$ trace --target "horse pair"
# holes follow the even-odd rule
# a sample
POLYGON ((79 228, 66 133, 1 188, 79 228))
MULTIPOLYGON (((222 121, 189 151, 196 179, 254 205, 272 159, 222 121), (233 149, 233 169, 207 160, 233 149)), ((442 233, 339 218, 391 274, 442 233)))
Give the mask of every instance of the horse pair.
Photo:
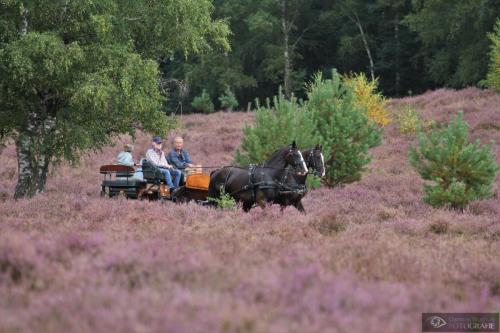
POLYGON ((325 175, 324 159, 320 145, 310 149, 300 151, 295 142, 290 145, 277 150, 260 166, 252 165, 246 168, 231 166, 221 168, 212 172, 208 192, 208 197, 220 197, 222 191, 228 194, 243 205, 243 210, 247 212, 256 205, 264 208, 266 204, 279 204, 283 209, 287 206, 292 205, 300 211, 306 213, 300 200, 307 194, 306 181, 307 175, 311 172, 320 177, 325 175))

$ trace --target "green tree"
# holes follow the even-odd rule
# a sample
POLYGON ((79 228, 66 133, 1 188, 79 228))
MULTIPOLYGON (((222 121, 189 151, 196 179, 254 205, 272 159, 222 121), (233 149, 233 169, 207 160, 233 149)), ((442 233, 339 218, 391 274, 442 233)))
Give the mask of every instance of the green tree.
POLYGON ((76 163, 80 150, 99 149, 109 142, 112 136, 122 133, 134 134, 136 127, 159 134, 165 134, 169 127, 169 120, 161 110, 164 99, 159 86, 158 61, 179 51, 185 54, 204 52, 216 48, 228 49, 228 27, 224 21, 214 21, 211 17, 213 7, 209 0, 190 2, 177 0, 152 2, 143 0, 57 1, 0 0, 0 131, 2 139, 13 138, 16 145, 19 173, 15 197, 31 196, 44 190, 47 173, 51 163, 66 159, 76 163))
POLYGON ((204 90, 203 90, 201 95, 195 97, 192 102, 191 104, 194 110, 204 113, 211 113, 215 111, 210 95, 204 90))
POLYGON ((499 169, 496 163, 496 159, 491 146, 481 146, 479 140, 469 144, 468 133, 468 125, 462 120, 463 116, 461 112, 457 117, 452 120, 446 129, 434 130, 427 135, 419 132, 419 143, 417 147, 411 147, 409 154, 410 163, 424 179, 433 183, 424 185, 425 193, 424 201, 434 207, 451 206, 452 208, 463 209, 473 200, 488 198, 492 196, 492 189, 496 174, 499 169))
POLYGON ((488 35, 492 43, 490 53, 490 61, 489 70, 487 75, 486 82, 487 86, 500 92, 500 19, 497 19, 497 21, 494 32, 488 35))
POLYGON ((406 21, 412 30, 416 32, 423 44, 420 51, 424 58, 429 77, 437 84, 458 87, 476 84, 486 76, 488 63, 487 58, 489 42, 486 36, 487 32, 491 31, 495 23, 496 18, 500 15, 500 0, 430 0, 423 1, 413 0, 414 12, 407 16, 406 21))
POLYGON ((248 165, 252 163, 262 163, 277 149, 290 144, 292 141, 296 141, 299 148, 310 148, 317 144, 319 139, 316 134, 314 123, 310 116, 298 102, 296 98, 286 99, 284 95, 281 93, 272 99, 272 105, 268 98, 265 106, 258 105, 253 125, 246 125, 243 130, 244 136, 240 147, 236 153, 236 162, 242 165, 248 165))
POLYGON ((338 186, 359 180, 371 159, 368 149, 381 143, 380 131, 369 119, 364 109, 357 106, 353 90, 343 83, 338 73, 333 70, 332 79, 324 80, 321 74, 317 74, 314 79, 308 86, 308 100, 305 105, 310 117, 314 120, 316 130, 320 137, 323 145, 325 157, 326 176, 325 183, 332 187, 338 186))

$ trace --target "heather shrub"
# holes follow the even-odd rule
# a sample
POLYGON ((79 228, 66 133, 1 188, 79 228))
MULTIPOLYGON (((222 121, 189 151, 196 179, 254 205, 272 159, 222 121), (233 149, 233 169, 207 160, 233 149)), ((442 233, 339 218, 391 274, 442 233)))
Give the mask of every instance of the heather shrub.
POLYGON ((214 112, 214 106, 211 99, 210 95, 207 93, 205 89, 204 88, 201 95, 194 97, 194 98, 191 104, 194 110, 198 112, 206 113, 210 113, 214 112))
POLYGON ((247 165, 251 163, 260 163, 267 159, 276 149, 288 145, 295 140, 301 149, 313 147, 318 141, 313 120, 305 110, 302 104, 293 96, 289 101, 281 93, 274 97, 271 104, 270 100, 266 100, 266 106, 262 107, 257 103, 254 125, 246 125, 243 130, 244 136, 240 147, 236 153, 236 162, 242 165, 247 165))
POLYGON ((320 74, 316 75, 314 79, 307 87, 308 100, 305 104, 309 117, 314 120, 315 128, 320 138, 324 148, 326 175, 324 181, 326 185, 332 187, 354 182, 360 179, 371 159, 368 149, 381 143, 381 135, 375 124, 370 121, 363 108, 359 107, 356 101, 356 96, 352 89, 343 83, 338 73, 333 71, 332 79, 324 80, 320 74))
POLYGON ((490 56, 490 61, 489 70, 485 82, 487 86, 500 92, 500 19, 497 19, 496 25, 493 33, 488 34, 489 37, 492 43, 491 47, 490 56))
POLYGON ((220 197, 216 198, 208 197, 208 200, 214 202, 217 206, 218 207, 224 210, 236 210, 237 207, 235 199, 228 193, 225 192, 223 188, 222 190, 221 188, 220 197))
POLYGON ((377 91, 378 85, 378 80, 370 81, 363 72, 360 74, 355 74, 344 76, 343 80, 346 85, 353 90, 356 97, 355 101, 355 105, 365 110, 369 118, 375 123, 380 126, 384 126, 391 123, 390 115, 386 107, 386 101, 383 95, 377 91))
POLYGON ((221 106, 224 110, 231 111, 235 108, 238 107, 238 102, 235 95, 234 94, 229 88, 227 88, 223 95, 222 95, 218 98, 221 104, 221 106))
POLYGON ((431 224, 429 230, 430 228, 430 231, 436 234, 444 234, 448 232, 449 228, 449 223, 446 221, 438 221, 431 224))
POLYGON ((339 221, 336 215, 332 214, 327 214, 320 217, 316 220, 312 221, 310 224, 311 227, 316 230, 320 233, 325 236, 331 236, 335 234, 346 230, 347 224, 343 221, 339 221))
POLYGON ((425 192, 424 201, 435 207, 449 206, 453 208, 462 209, 472 201, 491 197, 493 184, 498 169, 491 145, 482 146, 478 140, 473 143, 468 143, 468 126, 462 119, 462 113, 455 117, 446 128, 432 131, 427 134, 418 133, 419 146, 410 148, 409 156, 410 162, 423 179, 432 183, 424 185, 425 192))

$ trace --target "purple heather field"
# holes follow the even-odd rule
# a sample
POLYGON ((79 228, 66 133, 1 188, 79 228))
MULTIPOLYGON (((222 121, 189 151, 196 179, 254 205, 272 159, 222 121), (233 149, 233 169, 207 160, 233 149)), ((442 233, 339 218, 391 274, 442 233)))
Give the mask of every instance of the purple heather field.
MULTIPOLYGON (((382 332, 386 333, 421 332, 421 312, 497 312, 500 308, 500 176, 496 180, 493 199, 475 202, 463 213, 430 207, 422 202, 423 182, 407 162, 407 150, 416 138, 400 134, 396 121, 386 128, 382 145, 371 150, 373 159, 362 181, 341 188, 312 190, 304 200, 307 216, 289 207, 281 214, 279 207, 257 208, 246 214, 242 211, 222 211, 193 204, 181 205, 166 203, 100 198, 99 165, 112 163, 127 137, 116 139, 116 145, 103 151, 85 155, 77 169, 64 165, 51 171, 46 192, 32 199, 15 201, 12 197, 17 175, 15 147, 10 143, 0 154, 0 332, 90 332, 177 332, 181 333, 210 332, 382 332)), ((500 96, 490 91, 471 88, 459 91, 440 89, 419 96, 389 101, 391 112, 394 116, 406 105, 413 105, 424 120, 447 121, 460 109, 471 128, 471 137, 485 143, 496 140, 494 151, 500 163, 500 96)), ((252 121, 252 113, 218 113, 209 115, 190 115, 182 117, 182 127, 176 132, 184 135, 186 147, 196 161, 208 165, 229 165, 241 140, 243 123, 252 121)), ((135 142, 136 159, 148 148, 150 136, 139 133, 135 142)))

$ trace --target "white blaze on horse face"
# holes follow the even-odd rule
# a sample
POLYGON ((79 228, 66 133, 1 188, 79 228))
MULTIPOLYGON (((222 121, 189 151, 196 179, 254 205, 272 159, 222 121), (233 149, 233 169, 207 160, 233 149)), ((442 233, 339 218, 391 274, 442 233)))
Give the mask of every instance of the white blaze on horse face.
POLYGON ((308 169, 303 157, 300 151, 298 151, 300 158, 300 160, 302 164, 304 169, 304 173, 308 173, 308 169))
POLYGON ((325 165, 324 160, 324 156, 322 153, 320 154, 322 163, 323 170, 321 178, 322 177, 326 176, 325 175, 325 165))

